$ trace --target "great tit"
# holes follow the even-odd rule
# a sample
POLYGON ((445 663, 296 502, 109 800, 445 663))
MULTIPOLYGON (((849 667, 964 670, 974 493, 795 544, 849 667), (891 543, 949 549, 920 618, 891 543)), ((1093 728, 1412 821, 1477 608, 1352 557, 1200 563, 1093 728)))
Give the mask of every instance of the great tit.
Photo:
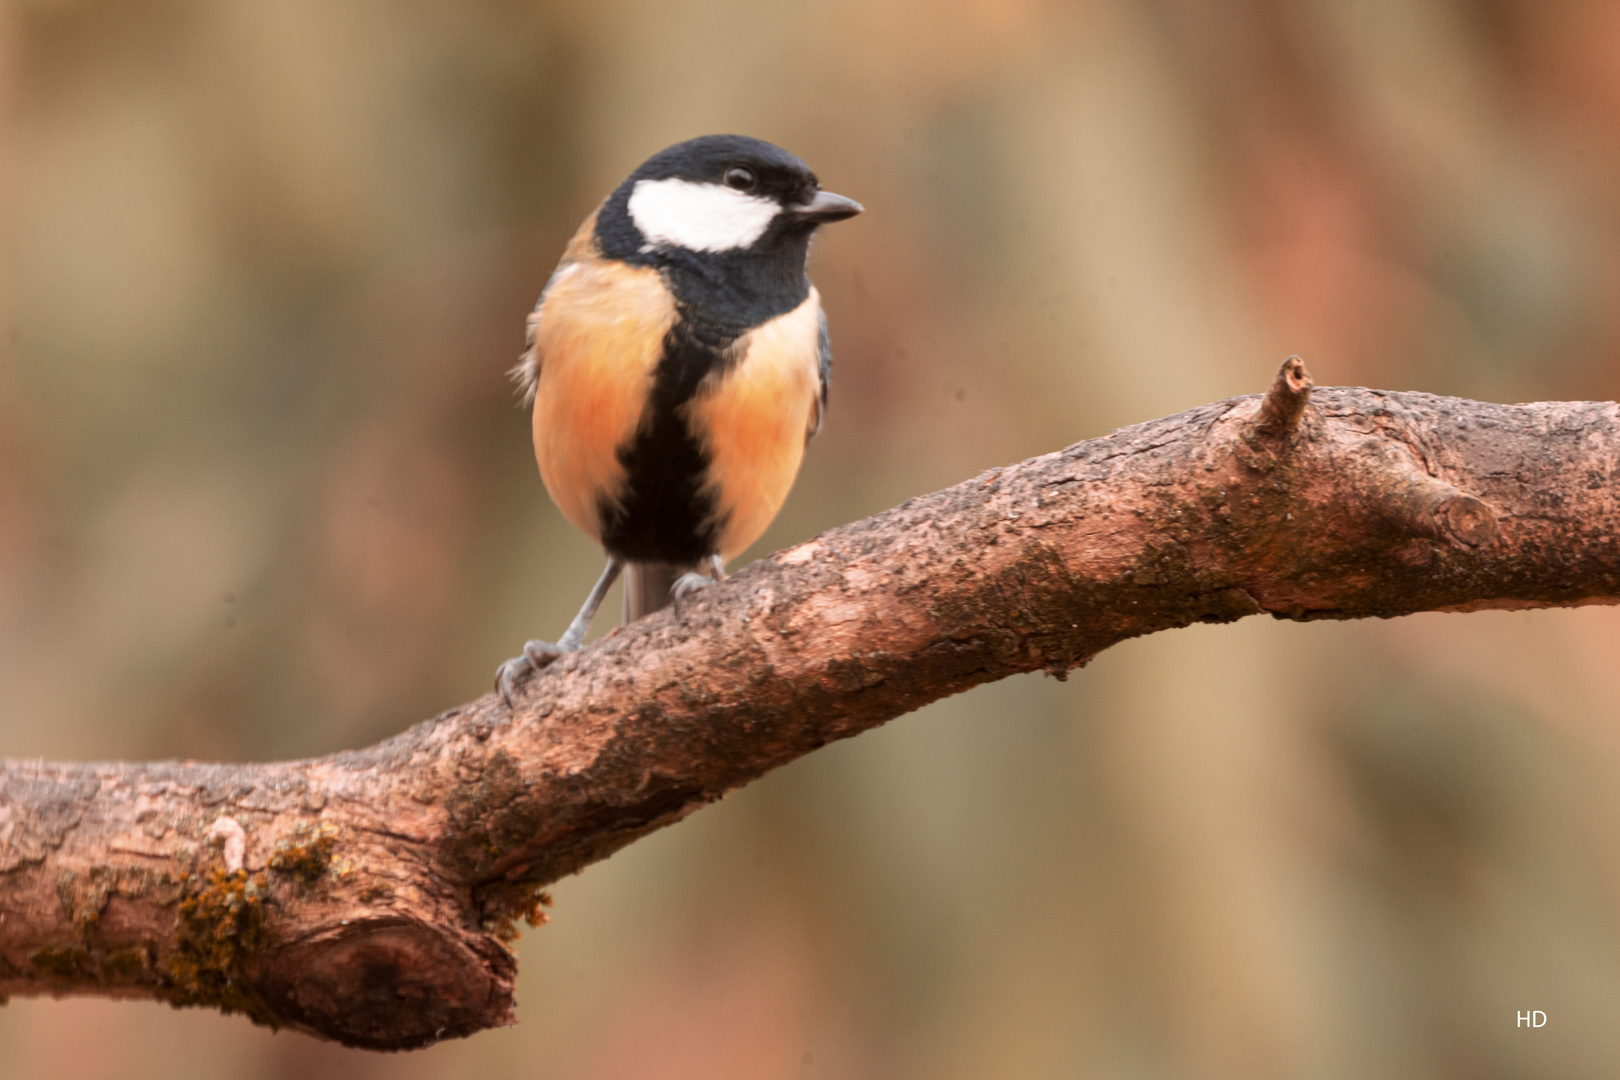
POLYGON ((775 145, 742 135, 713 135, 676 144, 652 156, 615 189, 576 232, 528 320, 527 349, 512 373, 525 403, 533 406, 533 445, 545 488, 566 518, 605 548, 607 566, 559 642, 531 640, 496 672, 496 687, 508 705, 517 682, 579 646, 613 580, 625 572, 625 622, 663 608, 673 598, 724 576, 725 563, 757 540, 781 508, 826 406, 831 357, 826 318, 805 269, 810 242, 818 226, 852 217, 864 209, 849 198, 821 190, 817 177, 800 159, 775 145))

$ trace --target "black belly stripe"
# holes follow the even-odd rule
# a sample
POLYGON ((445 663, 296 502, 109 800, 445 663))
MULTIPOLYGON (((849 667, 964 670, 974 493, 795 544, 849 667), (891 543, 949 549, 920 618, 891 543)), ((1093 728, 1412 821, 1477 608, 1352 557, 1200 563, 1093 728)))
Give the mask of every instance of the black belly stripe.
POLYGON ((728 355, 729 347, 747 328, 693 322, 683 313, 668 333, 647 409, 635 438, 617 452, 628 480, 621 500, 601 503, 602 543, 609 554, 632 561, 694 564, 714 553, 722 523, 717 521, 715 499, 703 491, 709 462, 700 442, 693 437, 678 408, 692 398, 708 376, 722 370, 735 359, 728 355))

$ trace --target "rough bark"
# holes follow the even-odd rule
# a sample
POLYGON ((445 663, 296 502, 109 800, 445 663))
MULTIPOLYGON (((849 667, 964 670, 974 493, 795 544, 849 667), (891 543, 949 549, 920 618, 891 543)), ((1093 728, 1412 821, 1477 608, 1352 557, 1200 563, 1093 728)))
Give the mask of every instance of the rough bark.
POLYGON ((1492 404, 1344 387, 1312 393, 1304 367, 1291 358, 1268 394, 1209 405, 982 475, 760 561, 681 605, 618 632, 523 684, 511 714, 492 695, 459 707, 372 748, 309 761, 254 765, 5 763, 0 769, 0 994, 93 993, 210 1005, 361 1046, 406 1049, 513 1020, 512 922, 538 913, 539 889, 780 765, 938 698, 1016 673, 1044 670, 1060 677, 1117 641, 1159 630, 1262 613, 1298 620, 1614 602, 1620 595, 1620 408, 1611 403, 1492 404))

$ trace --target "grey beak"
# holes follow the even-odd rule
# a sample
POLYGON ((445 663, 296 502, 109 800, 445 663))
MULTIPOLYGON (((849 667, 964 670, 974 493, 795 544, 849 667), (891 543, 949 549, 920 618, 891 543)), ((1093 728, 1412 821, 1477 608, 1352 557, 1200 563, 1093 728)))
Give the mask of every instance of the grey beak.
POLYGON ((852 199, 826 191, 819 191, 809 203, 793 207, 794 212, 802 220, 825 223, 848 219, 862 212, 864 208, 852 199))

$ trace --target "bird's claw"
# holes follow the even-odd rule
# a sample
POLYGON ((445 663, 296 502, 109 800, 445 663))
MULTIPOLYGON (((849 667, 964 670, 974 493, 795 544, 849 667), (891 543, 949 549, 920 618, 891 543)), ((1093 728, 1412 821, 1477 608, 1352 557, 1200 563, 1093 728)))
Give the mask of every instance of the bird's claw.
POLYGON ((687 572, 678 577, 670 588, 670 595, 672 602, 678 605, 703 588, 715 583, 710 577, 694 572, 687 572))
POLYGON ((568 650, 556 644, 536 639, 526 642, 521 655, 505 661, 498 667, 495 678, 495 688, 508 708, 513 706, 512 696, 517 684, 532 673, 536 673, 566 654, 568 650))
POLYGON ((570 651, 564 644, 555 644, 537 639, 526 641, 523 650, 523 656, 532 666, 537 671, 559 659, 570 651))

